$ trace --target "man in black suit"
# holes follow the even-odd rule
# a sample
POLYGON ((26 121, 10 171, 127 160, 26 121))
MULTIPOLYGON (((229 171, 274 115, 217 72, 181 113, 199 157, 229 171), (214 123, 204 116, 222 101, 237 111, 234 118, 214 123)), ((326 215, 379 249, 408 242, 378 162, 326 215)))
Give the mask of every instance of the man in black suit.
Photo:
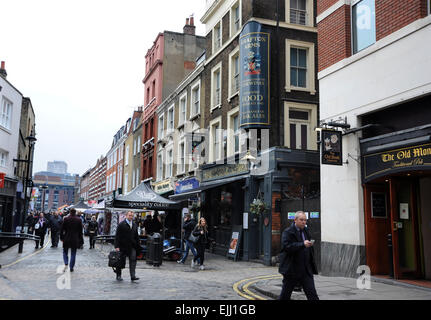
MULTIPOLYGON (((122 266, 124 269, 125 265, 126 257, 130 258, 129 259, 129 265, 131 280, 135 281, 140 279, 135 276, 136 260, 137 252, 140 253, 140 242, 138 232, 137 225, 133 223, 133 217, 134 215, 132 211, 128 211, 126 217, 126 219, 118 225, 115 240, 115 249, 121 253, 122 266)), ((121 273, 121 268, 116 268, 117 280, 122 282, 121 273)))
POLYGON ((294 224, 284 230, 282 234, 282 248, 280 256, 280 262, 279 271, 283 276, 283 285, 279 300, 290 300, 291 294, 294 288, 298 283, 302 285, 308 300, 319 300, 314 283, 313 274, 317 274, 317 270, 314 258, 314 248, 312 247, 314 242, 310 241, 311 237, 306 225, 307 220, 304 212, 298 211, 295 215, 294 224))

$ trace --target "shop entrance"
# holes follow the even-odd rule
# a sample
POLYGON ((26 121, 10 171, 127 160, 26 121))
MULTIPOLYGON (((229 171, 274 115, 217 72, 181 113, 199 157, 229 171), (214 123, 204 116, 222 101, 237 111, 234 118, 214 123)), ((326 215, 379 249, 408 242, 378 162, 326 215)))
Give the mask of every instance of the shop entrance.
POLYGON ((393 274, 395 279, 431 279, 431 200, 429 196, 431 192, 431 175, 413 172, 405 174, 385 177, 364 186, 366 239, 366 251, 367 263, 371 269, 371 273, 377 275, 384 275, 393 274), (392 251, 390 245, 390 237, 392 241, 392 251))

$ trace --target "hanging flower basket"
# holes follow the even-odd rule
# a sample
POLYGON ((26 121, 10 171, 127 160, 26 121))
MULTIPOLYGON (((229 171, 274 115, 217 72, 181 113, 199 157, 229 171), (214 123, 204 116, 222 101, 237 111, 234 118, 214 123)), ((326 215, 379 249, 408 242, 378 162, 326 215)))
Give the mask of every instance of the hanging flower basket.
POLYGON ((256 200, 256 197, 250 205, 250 212, 255 215, 259 215, 264 213, 264 212, 268 210, 268 208, 266 204, 262 199, 258 198, 256 200))

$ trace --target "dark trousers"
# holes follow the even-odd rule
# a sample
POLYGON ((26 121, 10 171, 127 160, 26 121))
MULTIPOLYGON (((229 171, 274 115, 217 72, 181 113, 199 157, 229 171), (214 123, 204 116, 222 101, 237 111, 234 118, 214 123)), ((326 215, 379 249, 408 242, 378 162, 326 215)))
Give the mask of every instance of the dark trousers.
POLYGON ((35 240, 36 248, 38 248, 40 243, 40 247, 43 247, 44 243, 45 235, 45 233, 37 233, 36 231, 35 235, 40 237, 40 240, 35 240))
POLYGON ((204 261, 205 245, 206 244, 199 243, 197 244, 196 245, 197 254, 194 258, 195 263, 197 260, 199 264, 202 265, 203 265, 204 261))
POLYGON ((60 231, 51 229, 51 238, 52 246, 57 247, 59 242, 59 232, 60 231))
POLYGON ((71 252, 70 265, 69 263, 69 259, 68 254, 69 248, 67 248, 63 247, 63 260, 65 265, 69 265, 70 269, 73 270, 75 263, 76 259, 76 255, 77 249, 75 248, 70 248, 71 252))
POLYGON ((283 276, 283 283, 282 290, 280 295, 279 300, 290 300, 293 289, 299 284, 301 284, 308 300, 319 300, 315 287, 314 282, 314 277, 306 273, 300 278, 284 275, 283 276))
MULTIPOLYGON (((128 254, 124 252, 120 252, 121 254, 121 262, 122 266, 125 266, 126 261, 126 257, 130 258, 129 259, 129 266, 130 274, 131 278, 135 278, 135 273, 137 261, 136 256, 136 251, 135 249, 131 249, 130 254, 128 254)), ((121 276, 121 268, 116 268, 116 272, 117 276, 121 276)))
POLYGON ((93 248, 94 248, 95 242, 94 237, 96 236, 95 234, 91 235, 90 233, 89 237, 90 249, 93 248))

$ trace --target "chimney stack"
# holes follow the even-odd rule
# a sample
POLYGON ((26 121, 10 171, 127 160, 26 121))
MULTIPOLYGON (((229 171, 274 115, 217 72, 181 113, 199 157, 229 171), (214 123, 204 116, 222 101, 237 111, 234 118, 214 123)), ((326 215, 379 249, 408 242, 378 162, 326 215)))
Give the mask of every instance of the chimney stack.
POLYGON ((186 18, 186 24, 183 29, 183 33, 186 34, 193 35, 194 37, 195 33, 195 32, 194 19, 192 15, 190 18, 186 18))
POLYGON ((0 77, 1 75, 5 80, 7 76, 7 73, 5 69, 5 62, 3 61, 1 61, 0 73, 0 77))

